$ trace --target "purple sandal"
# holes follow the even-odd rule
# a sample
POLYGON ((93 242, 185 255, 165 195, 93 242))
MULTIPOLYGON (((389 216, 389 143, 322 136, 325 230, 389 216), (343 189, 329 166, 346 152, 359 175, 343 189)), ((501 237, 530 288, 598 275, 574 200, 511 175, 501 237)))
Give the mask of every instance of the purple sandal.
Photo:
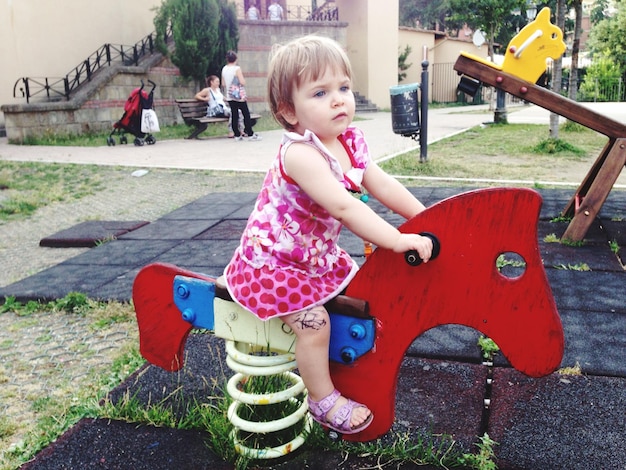
POLYGON ((335 389, 332 393, 318 402, 312 400, 307 398, 310 412, 313 419, 322 425, 330 428, 342 434, 352 434, 360 432, 369 426, 372 422, 373 418, 372 412, 364 423, 354 428, 350 426, 350 418, 354 409, 360 407, 365 407, 364 405, 349 399, 347 403, 342 406, 338 409, 330 420, 326 418, 327 413, 332 409, 341 395, 339 391, 335 389))

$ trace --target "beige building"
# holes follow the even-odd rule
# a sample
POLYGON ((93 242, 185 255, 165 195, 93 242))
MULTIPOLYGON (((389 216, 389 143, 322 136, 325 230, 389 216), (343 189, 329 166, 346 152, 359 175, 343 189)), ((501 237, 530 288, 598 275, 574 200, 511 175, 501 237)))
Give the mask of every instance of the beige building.
POLYGON ((161 4, 161 0, 108 0, 104 1, 90 0, 62 0, 48 1, 26 0, 8 0, 0 3, 0 57, 3 72, 0 76, 0 104, 25 103, 16 89, 17 98, 13 97, 15 83, 22 77, 63 77, 105 43, 132 45, 145 36, 154 31, 154 8, 161 4))
MULTIPOLYGON (((132 45, 154 31, 153 19, 155 8, 161 5, 161 0, 109 0, 105 2, 93 0, 59 0, 42 2, 33 0, 8 1, 0 3, 0 55, 3 71, 0 75, 0 105, 25 104, 25 100, 20 92, 20 77, 41 78, 64 77, 105 44, 132 45)), ((413 51, 408 62, 413 64, 405 82, 420 82, 421 63, 426 50, 431 65, 444 60, 453 63, 461 49, 486 56, 486 51, 477 50, 470 42, 451 40, 440 33, 419 31, 398 27, 399 1, 365 0, 341 0, 329 1, 317 0, 318 6, 337 7, 339 23, 346 31, 339 36, 346 39, 344 44, 353 64, 355 75, 354 89, 380 108, 389 108, 389 87, 397 83, 397 66, 398 54, 408 43, 413 51)), ((304 24, 311 10, 311 0, 280 0, 286 17, 281 25, 265 20, 270 0, 237 0, 236 2, 241 29, 246 28, 245 12, 252 1, 256 3, 261 13, 261 22, 278 32, 281 40, 302 30, 296 27, 290 34, 289 25, 304 24)), ((248 45, 245 52, 248 58, 254 53, 260 61, 266 61, 269 47, 264 47, 257 50, 248 45)), ((431 81, 430 93, 437 93, 438 84, 431 81)), ((455 82, 444 94, 454 94, 455 82)), ((260 104, 264 102, 264 96, 252 96, 260 104)), ((0 125, 4 124, 4 116, 0 114, 0 125)), ((259 66, 257 75, 262 75, 263 68, 259 66)), ((41 99, 37 95, 31 102, 41 99)))

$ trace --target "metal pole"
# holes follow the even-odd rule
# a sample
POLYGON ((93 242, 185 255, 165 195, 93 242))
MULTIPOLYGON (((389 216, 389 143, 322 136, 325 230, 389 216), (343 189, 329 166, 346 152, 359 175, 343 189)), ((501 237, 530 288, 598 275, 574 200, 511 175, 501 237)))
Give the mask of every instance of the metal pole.
POLYGON ((429 64, 428 60, 428 50, 427 46, 423 46, 423 56, 421 80, 421 106, 420 110, 421 118, 419 142, 420 144, 420 162, 427 162, 427 143, 428 115, 429 87, 429 77, 428 68, 429 64))
POLYGON ((506 105, 506 92, 498 87, 496 94, 496 109, 494 115, 494 122, 496 123, 507 124, 508 122, 507 112, 506 105))

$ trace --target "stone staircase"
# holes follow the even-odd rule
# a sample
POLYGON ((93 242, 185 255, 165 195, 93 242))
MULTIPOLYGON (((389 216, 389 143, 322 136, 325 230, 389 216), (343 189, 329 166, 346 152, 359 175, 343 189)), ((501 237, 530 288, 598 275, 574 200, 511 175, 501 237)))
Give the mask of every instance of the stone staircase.
POLYGON ((354 93, 356 105, 356 113, 371 112, 377 112, 379 111, 378 107, 365 97, 356 92, 354 93))

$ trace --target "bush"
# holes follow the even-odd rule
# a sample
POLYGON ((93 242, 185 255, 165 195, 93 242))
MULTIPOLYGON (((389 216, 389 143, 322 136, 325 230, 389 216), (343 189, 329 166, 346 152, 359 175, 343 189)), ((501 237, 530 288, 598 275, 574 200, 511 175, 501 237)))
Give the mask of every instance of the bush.
POLYGON ((597 102, 620 101, 624 95, 623 85, 619 66, 607 53, 594 60, 593 64, 587 68, 585 76, 579 90, 579 99, 582 101, 593 101, 597 102))
POLYGON ((225 52, 230 49, 236 49, 238 41, 238 27, 234 5, 224 0, 165 0, 158 9, 154 21, 157 37, 156 45, 162 53, 171 57, 172 62, 179 68, 182 76, 203 83, 206 76, 210 74, 220 75, 221 68, 225 61, 225 52), (175 45, 175 49, 171 54, 163 39, 170 26, 175 45))

